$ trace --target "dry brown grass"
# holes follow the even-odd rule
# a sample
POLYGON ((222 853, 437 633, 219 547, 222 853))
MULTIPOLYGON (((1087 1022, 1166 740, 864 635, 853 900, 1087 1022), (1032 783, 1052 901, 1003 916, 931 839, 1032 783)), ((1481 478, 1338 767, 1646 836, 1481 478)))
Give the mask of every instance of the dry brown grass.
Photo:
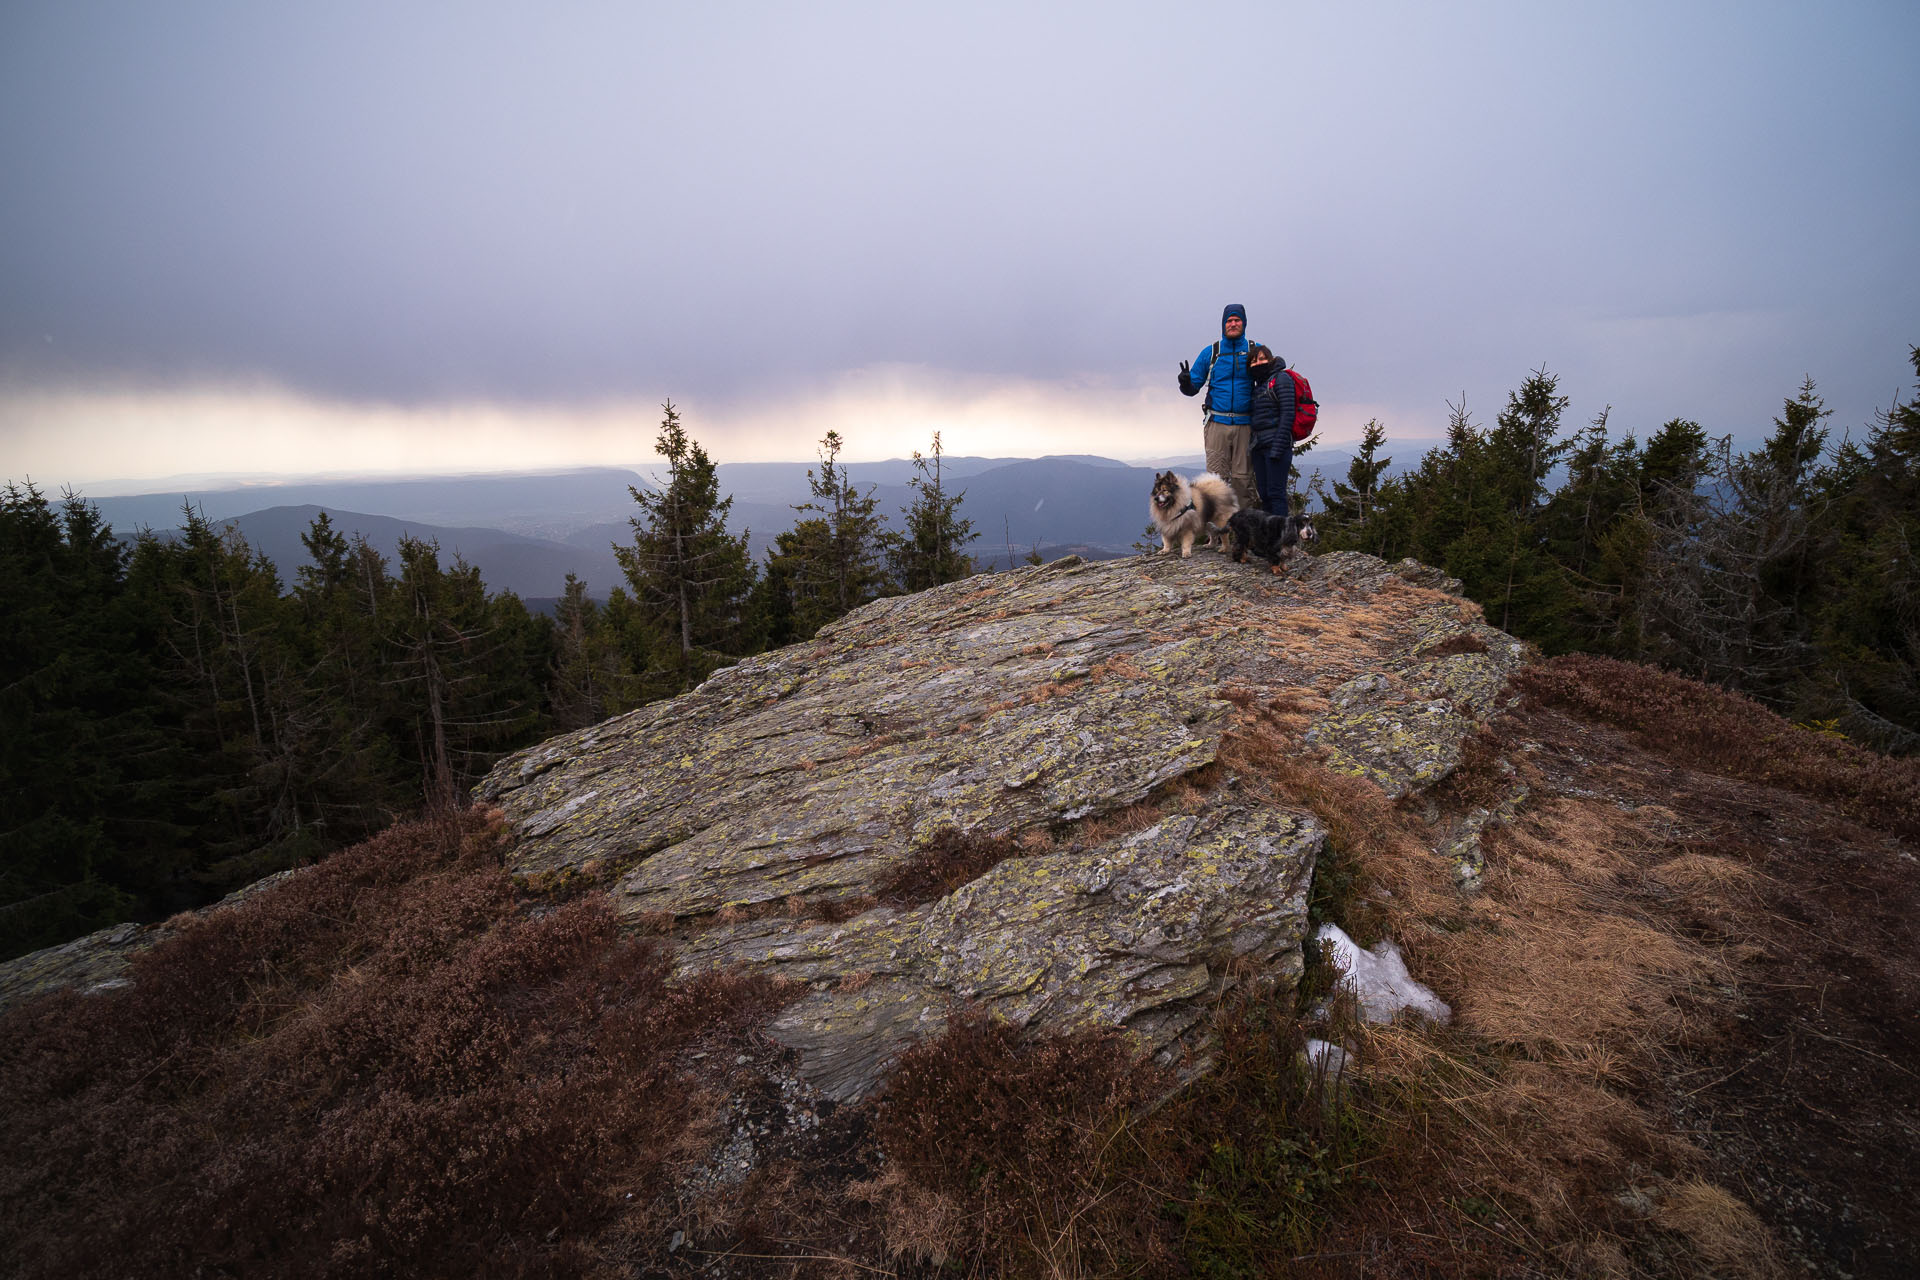
POLYGON ((1078 822, 1071 829, 1071 842, 1089 845, 1103 844, 1145 830, 1164 818, 1166 812, 1161 805, 1152 801, 1143 801, 1122 809, 1078 822))
MULTIPOLYGON (((1652 808, 1632 813, 1600 800, 1551 799, 1487 838, 1485 891, 1471 902, 1456 895, 1431 847, 1436 832, 1365 782, 1329 772, 1301 752, 1288 708, 1239 700, 1242 715, 1222 754, 1263 795, 1311 810, 1328 828, 1334 856, 1353 878, 1339 912, 1350 933, 1397 938, 1414 972, 1455 1007, 1455 1024, 1443 1031, 1395 1026, 1368 1028, 1358 1037, 1364 1076, 1353 1100, 1379 1139, 1380 1199, 1329 1227, 1329 1241, 1372 1238, 1378 1215, 1399 1213, 1404 1230, 1434 1237, 1417 1269, 1499 1270, 1516 1254, 1541 1267, 1589 1267, 1603 1273, 1628 1265, 1615 1234, 1594 1228, 1622 1216, 1616 1195, 1634 1178, 1681 1187, 1697 1180, 1698 1153, 1664 1134, 1635 1097, 1672 1042, 1690 1033, 1688 993, 1726 970, 1720 957, 1647 909, 1640 887, 1650 878, 1676 887, 1743 885, 1746 870, 1723 859, 1671 854, 1673 814, 1652 808)), ((1508 786, 1497 767, 1505 745, 1490 734, 1468 747, 1468 776, 1435 796, 1459 806, 1495 800, 1508 786)), ((1709 1236, 1679 1230, 1706 1267, 1728 1265, 1709 1236)), ((1623 1239, 1643 1228, 1622 1220, 1623 1239)))
POLYGON ((1648 745, 1692 765, 1755 783, 1779 787, 1832 803, 1871 826, 1887 829, 1908 839, 1920 838, 1920 759, 1891 758, 1830 735, 1793 725, 1746 697, 1651 668, 1587 655, 1566 655, 1519 672, 1514 683, 1541 703, 1568 708, 1597 720, 1627 729, 1648 745))
POLYGON ((1244 715, 1256 714, 1262 717, 1266 730, 1284 735, 1293 735, 1304 731, 1316 716, 1328 710, 1331 705, 1328 699, 1311 688, 1289 688, 1273 692, 1252 689, 1242 686, 1227 686, 1220 691, 1220 697, 1236 706, 1244 715))
POLYGON ((1131 682, 1139 682, 1151 680, 1150 675, 1135 664, 1127 654, 1117 654, 1091 666, 1089 674, 1091 679, 1098 681, 1116 677, 1131 682))
MULTIPOLYGON (((1234 770, 1251 793, 1273 804, 1311 811, 1326 827, 1336 856, 1346 856, 1359 878, 1346 902, 1348 931, 1364 943, 1381 936, 1386 922, 1377 905, 1391 900, 1395 914, 1420 919, 1455 915, 1459 903, 1442 868, 1427 846, 1424 830, 1370 782, 1326 769, 1294 736, 1302 695, 1288 690, 1267 704, 1245 704, 1220 749, 1221 763, 1234 770)), ((1403 940, 1410 952, 1419 944, 1416 938, 1403 940)))
POLYGON ((1437 970, 1462 992, 1457 1010, 1463 1026, 1497 1044, 1514 1047, 1534 1056, 1611 1054, 1641 1056, 1684 1030, 1676 990, 1712 969, 1711 958, 1703 948, 1645 920, 1631 893, 1632 878, 1657 848, 1632 816, 1602 802, 1558 800, 1490 839, 1486 895, 1477 910, 1485 926, 1438 938, 1428 952, 1437 970))
POLYGON ((1655 1224, 1684 1238, 1697 1254, 1721 1274, 1767 1280, 1782 1274, 1769 1233, 1750 1208, 1716 1185, 1694 1178, 1667 1187, 1653 1214, 1655 1224))
POLYGON ((1040 826, 1021 831, 1016 838, 1021 848, 1030 855, 1039 855, 1051 852, 1057 847, 1057 843, 1050 831, 1040 826))
POLYGON ((886 1249, 892 1258, 944 1268, 952 1255, 964 1249, 969 1236, 967 1209, 951 1195, 923 1186, 908 1177, 901 1164, 889 1164, 879 1178, 851 1184, 846 1191, 851 1200, 874 1207, 882 1219, 886 1249))
POLYGON ((1678 894, 1722 900, 1732 897, 1745 897, 1767 881, 1767 877, 1732 859, 1694 852, 1689 852, 1657 864, 1648 871, 1649 877, 1678 894))

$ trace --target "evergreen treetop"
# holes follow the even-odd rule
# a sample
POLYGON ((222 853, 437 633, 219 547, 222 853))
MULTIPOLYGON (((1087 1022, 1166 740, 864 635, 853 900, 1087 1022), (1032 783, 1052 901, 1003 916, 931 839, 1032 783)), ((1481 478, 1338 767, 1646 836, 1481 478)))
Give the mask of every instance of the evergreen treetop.
POLYGON ((690 689, 716 667, 744 652, 746 645, 744 605, 755 576, 747 553, 747 535, 731 535, 726 524, 733 500, 720 497, 716 467, 700 444, 687 434, 671 401, 666 403, 655 452, 667 461, 666 482, 656 490, 628 489, 641 514, 630 518, 633 544, 613 547, 647 626, 653 632, 656 660, 647 664, 650 672, 669 673, 672 690, 690 689))

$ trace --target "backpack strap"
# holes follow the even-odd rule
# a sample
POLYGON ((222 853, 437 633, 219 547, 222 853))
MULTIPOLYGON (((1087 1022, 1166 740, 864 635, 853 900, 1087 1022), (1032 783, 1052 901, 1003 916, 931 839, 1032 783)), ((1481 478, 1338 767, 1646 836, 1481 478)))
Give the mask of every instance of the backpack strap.
POLYGON ((1222 340, 1215 340, 1211 347, 1206 380, 1202 385, 1208 392, 1200 397, 1200 406, 1203 422, 1211 421, 1211 412, 1209 405, 1211 398, 1211 386, 1217 366, 1222 346, 1222 340))

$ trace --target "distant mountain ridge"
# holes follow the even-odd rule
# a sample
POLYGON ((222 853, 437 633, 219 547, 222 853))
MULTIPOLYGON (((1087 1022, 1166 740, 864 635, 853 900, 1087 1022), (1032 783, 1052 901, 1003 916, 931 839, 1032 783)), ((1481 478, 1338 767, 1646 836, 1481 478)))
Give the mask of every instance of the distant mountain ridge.
MULTIPOLYGON (((310 481, 94 499, 104 518, 123 536, 145 529, 177 529, 186 503, 217 524, 234 522, 252 546, 272 559, 288 586, 308 559, 299 537, 322 509, 347 536, 358 533, 391 558, 402 533, 437 541, 447 561, 457 554, 479 567, 488 588, 538 600, 558 596, 570 571, 599 599, 623 579, 610 546, 631 539, 629 521, 637 512, 628 487, 651 488, 651 477, 636 470, 607 467, 539 474, 423 477, 400 480, 310 481)), ((960 508, 979 536, 969 549, 983 567, 1005 567, 1037 549, 1046 558, 1072 551, 1092 560, 1130 554, 1146 534, 1146 497, 1158 468, 1132 465, 1096 455, 1058 455, 1032 459, 943 457, 942 482, 966 495, 960 508)), ((728 525, 749 534, 753 555, 764 558, 776 538, 799 518, 793 507, 809 499, 808 476, 818 462, 723 463, 716 468, 722 490, 734 499, 728 525)), ((911 459, 846 464, 852 482, 873 494, 880 515, 894 525, 915 497, 911 459)), ((1343 477, 1351 455, 1319 450, 1302 460, 1304 469, 1343 477)), ((1197 457, 1165 459, 1189 475, 1203 466, 1197 457)))
POLYGON ((251 547, 271 559, 280 572, 283 587, 292 587, 299 567, 312 563, 300 539, 324 509, 335 527, 349 537, 358 534, 391 562, 397 560, 399 539, 404 535, 439 544, 442 566, 452 564, 456 556, 480 568, 483 581, 492 592, 511 591, 527 600, 559 596, 569 571, 585 581, 594 595, 603 599, 610 587, 624 580, 609 546, 603 543, 597 550, 480 527, 451 527, 308 504, 267 508, 221 522, 236 525, 251 547))
POLYGON ((183 504, 190 503, 211 521, 222 522, 265 509, 310 506, 451 527, 483 527, 552 540, 587 524, 618 518, 633 508, 628 485, 646 487, 647 479, 637 472, 619 468, 588 468, 550 474, 446 476, 374 481, 317 481, 101 498, 94 501, 111 524, 123 534, 142 528, 166 529, 180 526, 183 504))

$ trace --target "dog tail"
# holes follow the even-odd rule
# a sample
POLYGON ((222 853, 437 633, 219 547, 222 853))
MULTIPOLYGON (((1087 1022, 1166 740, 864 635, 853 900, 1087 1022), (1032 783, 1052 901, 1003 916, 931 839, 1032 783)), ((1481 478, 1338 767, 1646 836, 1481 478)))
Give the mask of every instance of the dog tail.
POLYGON ((1238 499, 1227 481, 1212 473, 1205 473, 1191 482, 1197 505, 1207 524, 1217 526, 1239 509, 1238 499))

